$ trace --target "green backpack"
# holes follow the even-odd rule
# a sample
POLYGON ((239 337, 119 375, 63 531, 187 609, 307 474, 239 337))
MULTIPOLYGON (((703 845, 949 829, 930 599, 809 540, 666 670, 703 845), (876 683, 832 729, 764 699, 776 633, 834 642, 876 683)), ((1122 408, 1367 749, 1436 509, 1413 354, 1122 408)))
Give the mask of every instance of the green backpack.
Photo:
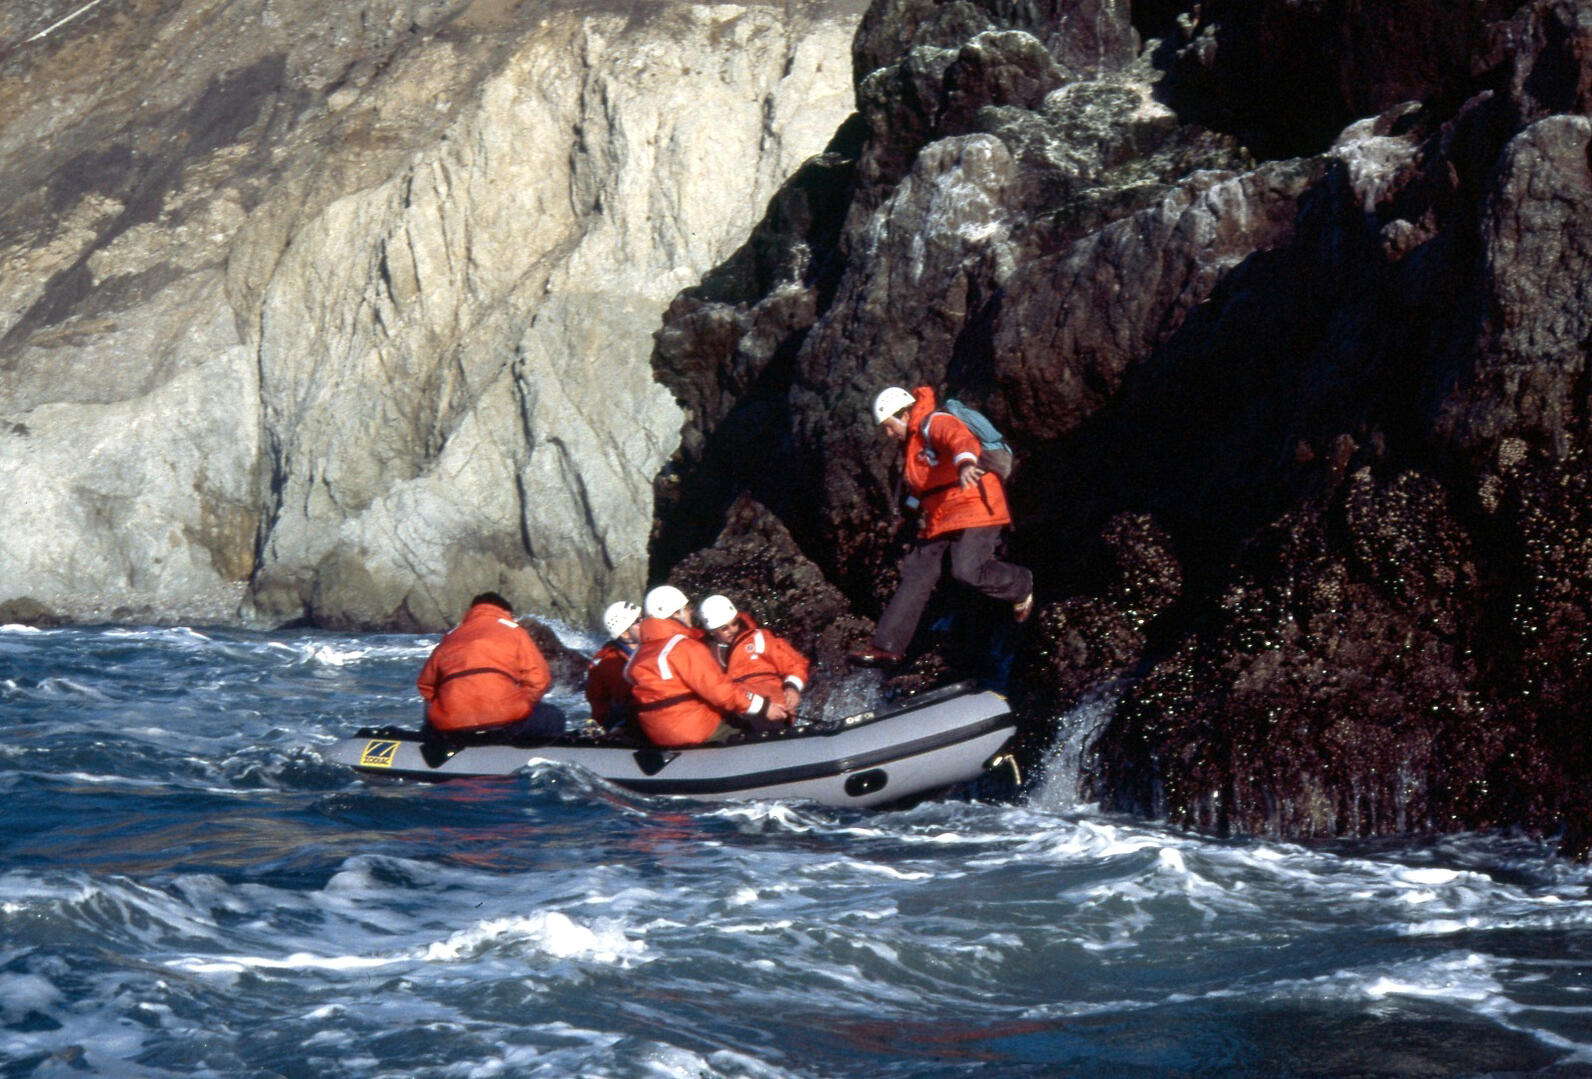
MULTIPOLYGON (((978 466, 986 471, 994 472, 1003 482, 1008 482, 1015 468, 1015 463, 1012 450, 1002 434, 982 412, 955 398, 948 398, 939 409, 961 421, 981 443, 978 466)), ((922 435, 927 440, 929 423, 932 418, 932 413, 922 423, 922 435)))

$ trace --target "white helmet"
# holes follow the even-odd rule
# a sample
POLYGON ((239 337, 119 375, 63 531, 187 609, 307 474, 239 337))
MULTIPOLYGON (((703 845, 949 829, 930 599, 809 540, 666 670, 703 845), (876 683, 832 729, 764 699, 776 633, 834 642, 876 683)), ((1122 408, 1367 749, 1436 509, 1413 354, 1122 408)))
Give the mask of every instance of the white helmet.
POLYGON ((728 625, 737 617, 738 612, 733 602, 723 595, 715 594, 703 599, 698 606, 698 619, 703 628, 711 631, 728 625))
POLYGON ((608 606, 602 616, 602 625, 611 638, 618 638, 641 618, 642 611, 641 607, 627 601, 618 601, 608 606))
POLYGON ((895 415, 903 409, 909 408, 915 404, 915 397, 908 391, 898 386, 890 386, 879 392, 874 400, 872 408, 874 420, 878 424, 895 415))
POLYGON ((666 584, 655 587, 647 593, 644 599, 645 614, 652 618, 670 618, 677 614, 690 603, 685 595, 679 588, 666 584))

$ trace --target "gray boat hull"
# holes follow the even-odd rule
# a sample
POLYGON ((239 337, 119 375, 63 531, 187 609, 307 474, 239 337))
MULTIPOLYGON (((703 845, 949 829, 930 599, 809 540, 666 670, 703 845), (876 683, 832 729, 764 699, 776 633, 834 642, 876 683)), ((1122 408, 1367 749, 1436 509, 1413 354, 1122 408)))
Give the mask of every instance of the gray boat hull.
POLYGON ((805 800, 833 806, 873 806, 906 799, 976 779, 999 758, 1016 729, 1005 697, 964 684, 928 693, 887 711, 858 713, 832 725, 721 746, 662 749, 571 738, 516 744, 487 744, 464 747, 434 766, 426 762, 419 731, 364 731, 329 748, 325 757, 369 776, 419 780, 512 775, 540 761, 577 765, 620 787, 638 794, 712 800, 805 800))

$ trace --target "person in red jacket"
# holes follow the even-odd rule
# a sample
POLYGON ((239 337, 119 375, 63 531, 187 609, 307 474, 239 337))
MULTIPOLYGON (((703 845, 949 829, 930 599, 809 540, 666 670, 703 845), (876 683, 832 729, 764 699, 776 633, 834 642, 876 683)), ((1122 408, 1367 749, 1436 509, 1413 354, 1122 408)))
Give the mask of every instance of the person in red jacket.
POLYGON ((640 642, 639 626, 643 608, 633 603, 618 600, 604 611, 603 624, 611 638, 595 654, 587 671, 585 693, 594 722, 611 731, 634 715, 630 684, 624 679, 624 668, 640 642))
POLYGON ((801 652, 785 640, 758 624, 723 595, 709 595, 698 606, 698 621, 714 642, 716 652, 729 677, 739 686, 773 699, 781 699, 793 714, 799 705, 809 677, 810 663, 801 652))
POLYGON ((916 630, 918 622, 948 560, 952 577, 997 600, 1013 604, 1014 617, 1021 623, 1033 610, 1033 577, 1029 570, 995 557, 1003 529, 1012 523, 1000 478, 978 467, 980 442, 964 423, 951 414, 936 410, 933 390, 925 385, 910 393, 892 385, 875 396, 873 416, 882 429, 905 448, 904 483, 919 513, 919 530, 914 545, 899 563, 900 584, 878 621, 870 646, 847 657, 862 666, 885 666, 900 662, 916 630))
POLYGON ((790 716, 783 703, 737 686, 722 669, 712 651, 690 625, 691 609, 685 595, 672 586, 662 585, 647 594, 640 629, 641 643, 625 669, 642 731, 650 742, 664 748, 723 742, 740 730, 756 730, 783 723, 790 716))
POLYGON ((510 602, 494 591, 476 595, 459 626, 445 635, 429 657, 416 683, 426 703, 426 733, 442 736, 444 740, 488 734, 508 739, 523 734, 551 736, 563 733, 563 717, 556 709, 536 707, 552 683, 549 667, 528 632, 513 619, 510 602))

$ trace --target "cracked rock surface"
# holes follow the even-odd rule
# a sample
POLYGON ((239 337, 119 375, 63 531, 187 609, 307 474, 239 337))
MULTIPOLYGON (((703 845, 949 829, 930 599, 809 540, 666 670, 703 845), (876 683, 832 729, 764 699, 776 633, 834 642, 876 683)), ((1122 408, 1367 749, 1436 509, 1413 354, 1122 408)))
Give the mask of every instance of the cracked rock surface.
POLYGON ((652 336, 668 300, 735 249, 777 187, 829 138, 851 109, 849 47, 860 9, 840 4, 517 4, 488 0, 405 0, 329 5, 298 0, 105 0, 93 6, 26 0, 0 18, 0 483, 12 511, 0 522, 0 607, 38 619, 307 620, 329 626, 445 627, 475 591, 498 587, 527 609, 582 624, 609 599, 645 587, 653 476, 680 441, 681 409, 650 375, 652 336))

